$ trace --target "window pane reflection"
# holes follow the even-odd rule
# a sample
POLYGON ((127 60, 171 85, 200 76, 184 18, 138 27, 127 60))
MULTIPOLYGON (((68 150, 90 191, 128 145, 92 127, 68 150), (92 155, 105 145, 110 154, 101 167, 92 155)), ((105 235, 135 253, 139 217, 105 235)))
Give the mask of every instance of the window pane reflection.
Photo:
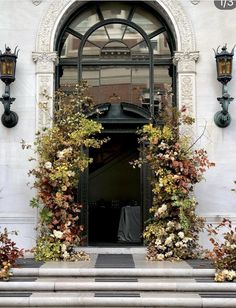
POLYGON ((70 28, 82 34, 86 34, 85 33, 89 28, 95 24, 100 21, 96 11, 95 8, 90 8, 81 14, 70 24, 70 28))
POLYGON ((172 79, 169 75, 169 66, 159 66, 154 68, 154 102, 156 106, 155 111, 157 112, 163 110, 167 106, 171 106, 172 102, 172 79))
POLYGON ((136 67, 132 68, 132 103, 147 108, 149 108, 149 101, 145 101, 144 94, 144 93, 148 92, 149 94, 149 67, 136 67))
POLYGON ((104 102, 116 103, 121 102, 130 102, 131 100, 130 93, 131 95, 131 68, 129 67, 124 67, 110 66, 108 67, 103 67, 101 68, 100 77, 100 81, 101 87, 100 91, 101 95, 101 101, 104 102))
POLYGON ((78 49, 80 45, 80 39, 70 34, 66 34, 67 38, 66 37, 65 42, 62 48, 61 55, 62 58, 67 58, 78 57, 78 49))
POLYGON ((82 79, 87 81, 88 83, 89 88, 88 89, 88 94, 92 99, 94 103, 95 104, 99 104, 101 100, 100 95, 100 69, 99 67, 89 66, 85 66, 87 67, 83 67, 82 78, 82 79))
POLYGON ((153 48, 154 55, 166 55, 170 56, 171 53, 169 47, 166 37, 166 33, 162 33, 157 36, 151 39, 151 43, 153 48))
POLYGON ((111 3, 104 3, 100 5, 100 8, 103 16, 105 20, 108 19, 113 18, 117 18, 128 19, 129 13, 130 15, 131 6, 128 4, 123 3, 119 2, 115 2, 111 3))
POLYGON ((162 25, 159 20, 157 20, 155 16, 150 13, 146 11, 142 8, 141 7, 136 9, 132 19, 132 22, 136 23, 138 25, 148 34, 149 34, 161 28, 162 26, 162 25))
POLYGON ((124 43, 130 48, 134 47, 136 44, 142 41, 143 41, 143 37, 134 29, 128 26, 126 29, 123 39, 124 43))
POLYGON ((109 41, 105 27, 101 27, 95 31, 90 35, 89 40, 89 41, 97 46, 102 47, 109 41))
POLYGON ((78 83, 78 72, 77 67, 69 66, 63 66, 60 71, 61 73, 60 83, 61 87, 68 85, 70 85, 78 83))

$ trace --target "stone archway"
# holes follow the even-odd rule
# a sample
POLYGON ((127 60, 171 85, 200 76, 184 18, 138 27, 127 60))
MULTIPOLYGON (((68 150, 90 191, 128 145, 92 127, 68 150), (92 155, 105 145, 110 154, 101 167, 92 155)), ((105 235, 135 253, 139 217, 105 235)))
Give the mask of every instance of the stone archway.
MULTIPOLYGON (((54 0, 49 6, 46 13, 43 17, 41 22, 36 40, 36 50, 32 56, 36 66, 36 130, 46 126, 50 126, 53 107, 52 100, 45 97, 42 93, 46 93, 48 97, 52 97, 54 88, 54 68, 57 62, 57 54, 54 49, 55 39, 64 20, 77 8, 85 2, 75 0, 54 0), (46 104, 51 114, 49 114, 43 111, 43 109, 39 108, 39 104, 46 104)), ((195 65, 199 56, 199 52, 195 50, 195 35, 191 23, 182 6, 177 0, 157 0, 149 3, 153 8, 159 11, 162 16, 166 19, 172 30, 176 39, 177 47, 173 61, 177 68, 177 86, 177 98, 179 106, 185 105, 193 116, 195 116, 195 105, 196 97, 195 80, 196 70, 195 65)))

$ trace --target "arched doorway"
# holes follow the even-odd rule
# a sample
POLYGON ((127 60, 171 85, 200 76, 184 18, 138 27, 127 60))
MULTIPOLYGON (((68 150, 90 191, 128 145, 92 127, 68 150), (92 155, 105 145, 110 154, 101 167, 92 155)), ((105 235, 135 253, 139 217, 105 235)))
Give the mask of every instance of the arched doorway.
POLYGON ((79 198, 83 206, 82 222, 85 226, 89 244, 125 243, 132 244, 142 243, 141 236, 151 199, 149 180, 147 170, 134 170, 130 165, 130 161, 139 158, 137 136, 136 132, 139 127, 152 121, 153 117, 158 117, 159 111, 169 105, 175 104, 175 68, 172 63, 175 46, 175 40, 165 20, 147 4, 143 2, 126 1, 120 2, 107 1, 91 2, 73 13, 65 24, 58 38, 57 45, 59 56, 59 63, 57 67, 56 86, 65 89, 83 79, 88 81, 89 87, 89 94, 102 112, 101 116, 94 115, 95 119, 104 125, 104 136, 108 136, 112 140, 99 151, 91 151, 88 155, 95 161, 80 180, 79 198))
MULTIPOLYGON (((66 75, 62 76, 62 57, 65 65, 69 66, 71 74, 68 79, 72 83, 78 81, 78 70, 72 69, 81 65, 79 55, 74 52, 79 50, 75 48, 76 44, 70 45, 69 40, 65 39, 64 35, 67 31, 71 22, 82 13, 98 3, 107 3, 112 6, 116 1, 93 2, 93 1, 86 2, 75 0, 54 0, 50 5, 40 24, 36 42, 36 49, 32 56, 36 64, 36 129, 40 130, 51 125, 53 108, 53 100, 49 98, 53 96, 54 86, 54 82, 56 79, 56 85, 60 85, 60 75, 63 79, 66 75), (61 53, 65 42, 68 42, 68 51, 72 48, 73 53, 72 57, 67 57, 61 53), (51 113, 47 114, 39 107, 43 104, 47 105, 51 113), (59 64, 56 68, 56 75, 54 69, 57 62, 59 55, 59 64), (49 94, 46 98, 42 93, 49 94)), ((123 4, 128 4, 135 8, 128 16, 128 20, 132 20, 133 13, 136 9, 141 7, 141 11, 148 12, 156 19, 160 19, 161 23, 165 26, 171 36, 173 35, 170 62, 175 64, 177 68, 177 96, 173 101, 178 101, 179 106, 186 105, 191 114, 195 115, 195 110, 196 92, 195 88, 196 70, 195 63, 197 62, 199 55, 195 48, 195 35, 190 21, 184 9, 179 1, 165 0, 160 0, 156 1, 123 1, 123 4)), ((148 81, 151 86, 142 89, 141 99, 135 103, 141 107, 148 108, 154 112, 159 110, 155 106, 155 99, 165 98, 164 94, 158 91, 155 94, 155 87, 152 86, 155 81, 155 72, 148 75, 144 74, 140 70, 144 82, 148 81), (153 79, 148 79, 151 75, 153 79)), ((147 65, 151 58, 146 53, 146 64, 145 63, 145 57, 139 64, 139 59, 131 63, 134 70, 140 63, 147 65)), ((154 58, 151 66, 162 67, 162 61, 156 61, 159 55, 154 52, 154 58)), ((113 92, 107 97, 114 103, 118 99, 126 100, 113 92)), ((105 17, 97 11, 99 20, 112 18, 112 14, 117 13, 116 9, 105 17)), ((140 90, 140 87, 129 87, 133 90, 140 90)), ((175 87, 175 77, 173 74, 173 90, 175 87)), ((121 81, 125 81, 124 74, 120 78, 121 81)), ((92 64, 99 64, 96 59, 92 64)), ((99 75, 102 77, 108 77, 101 74, 99 75)), ((120 65, 119 60, 115 64, 120 65)), ((124 68, 128 62, 122 65, 124 68)), ((85 65, 90 63, 84 61, 85 65)), ((150 40, 150 33, 147 38, 150 40)), ((106 64, 103 60, 101 64, 106 64)), ((108 44, 107 47, 113 47, 108 44)), ((106 22, 103 26, 107 26, 106 22)), ((128 26, 124 22, 123 25, 128 26)), ((137 31, 137 27, 133 28, 137 31)), ((109 77, 105 79, 109 81, 109 77)), ((136 97, 132 95, 128 97, 136 97)), ((132 103, 133 100, 127 102, 132 103)), ((87 27, 88 30, 92 27, 87 27)))

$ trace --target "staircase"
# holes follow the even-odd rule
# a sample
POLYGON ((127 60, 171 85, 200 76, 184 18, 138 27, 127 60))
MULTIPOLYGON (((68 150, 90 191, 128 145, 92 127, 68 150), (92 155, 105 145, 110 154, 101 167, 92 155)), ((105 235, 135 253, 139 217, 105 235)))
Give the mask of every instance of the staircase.
POLYGON ((123 248, 122 253, 114 254, 114 249, 109 249, 110 254, 98 253, 91 253, 91 260, 73 263, 65 262, 50 262, 43 264, 28 260, 21 261, 18 268, 13 269, 14 277, 8 282, 0 281, 0 307, 163 307, 173 307, 178 308, 189 307, 236 307, 236 283, 217 283, 213 282, 214 270, 207 262, 197 260, 186 262, 147 262, 143 253, 127 253, 123 248))

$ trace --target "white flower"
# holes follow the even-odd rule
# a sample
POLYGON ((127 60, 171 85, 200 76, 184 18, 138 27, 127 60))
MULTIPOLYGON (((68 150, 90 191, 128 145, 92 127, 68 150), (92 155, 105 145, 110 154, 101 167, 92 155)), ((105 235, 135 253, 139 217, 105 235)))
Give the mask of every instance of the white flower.
POLYGON ((157 254, 156 258, 157 256, 157 260, 162 261, 164 258, 165 257, 164 254, 157 254))
POLYGON ((158 238, 155 242, 155 245, 158 246, 162 244, 161 240, 159 239, 158 238))
POLYGON ((236 277, 236 272, 232 270, 230 270, 229 272, 228 270, 227 279, 231 281, 235 279, 236 277))
POLYGON ((75 176, 75 172, 71 171, 68 171, 67 174, 70 178, 71 177, 75 176))
POLYGON ((169 237, 166 239, 164 244, 166 245, 170 245, 172 242, 172 237, 169 237))
POLYGON ((189 237, 185 237, 182 241, 185 243, 186 243, 193 240, 193 239, 189 237))
POLYGON ((65 259, 70 257, 70 254, 66 251, 64 251, 63 255, 63 259, 64 257, 65 259))
POLYGON ((62 244, 61 247, 62 252, 65 252, 67 248, 65 244, 62 244))
POLYGON ((170 220, 167 224, 167 227, 172 228, 174 227, 175 223, 171 221, 170 220))
POLYGON ((175 245, 177 248, 182 246, 182 242, 176 242, 175 245))
POLYGON ((160 214, 166 211, 167 210, 167 206, 168 205, 164 204, 157 210, 159 212, 157 213, 161 213, 160 214))
POLYGON ((64 151, 58 151, 57 153, 57 157, 60 159, 64 157, 64 151))
POLYGON ((173 254, 173 252, 171 251, 167 253, 166 252, 165 257, 167 257, 167 258, 172 256, 173 254))
POLYGON ((52 167, 52 163, 48 161, 48 162, 45 163, 44 166, 46 169, 51 169, 52 167))
POLYGON ((63 235, 63 232, 55 230, 53 230, 53 235, 54 233, 55 238, 61 239, 63 235))
POLYGON ((183 232, 179 232, 178 235, 182 240, 185 236, 183 232))

